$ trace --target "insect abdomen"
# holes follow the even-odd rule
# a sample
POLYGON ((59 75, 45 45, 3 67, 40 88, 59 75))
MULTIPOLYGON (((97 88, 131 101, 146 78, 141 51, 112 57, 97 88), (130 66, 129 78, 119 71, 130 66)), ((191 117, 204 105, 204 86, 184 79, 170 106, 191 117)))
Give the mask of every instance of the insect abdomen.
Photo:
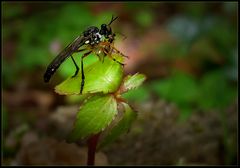
POLYGON ((44 80, 45 82, 49 82, 49 81, 51 77, 55 72, 58 68, 60 64, 59 64, 56 66, 57 65, 53 66, 55 65, 48 67, 44 75, 44 80))
POLYGON ((72 51, 67 54, 64 55, 66 56, 61 56, 65 54, 61 54, 53 60, 51 64, 48 66, 46 71, 44 75, 44 80, 45 82, 49 82, 49 81, 51 77, 59 67, 66 58, 68 58, 68 56, 72 54, 72 51))

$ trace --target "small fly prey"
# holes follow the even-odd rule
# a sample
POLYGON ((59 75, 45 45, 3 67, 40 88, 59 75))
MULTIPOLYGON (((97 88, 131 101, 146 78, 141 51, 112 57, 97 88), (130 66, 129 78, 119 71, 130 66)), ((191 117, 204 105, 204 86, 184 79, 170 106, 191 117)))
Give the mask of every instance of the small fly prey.
MULTIPOLYGON (((49 65, 44 75, 44 81, 48 83, 50 79, 55 72, 59 67, 67 58, 71 57, 72 60, 76 68, 75 74, 71 77, 75 77, 78 74, 79 68, 72 56, 73 53, 79 52, 86 51, 81 58, 81 78, 82 78, 80 90, 80 94, 82 94, 84 83, 85 75, 84 77, 83 62, 83 58, 87 57, 90 53, 94 53, 99 57, 100 61, 101 59, 100 53, 104 54, 104 56, 108 56, 114 60, 115 61, 122 65, 125 65, 112 58, 111 53, 115 52, 125 57, 128 57, 124 55, 113 46, 114 39, 115 35, 116 34, 112 32, 112 30, 110 26, 113 21, 117 19, 117 17, 112 17, 112 18, 109 24, 103 24, 102 23, 100 31, 97 27, 93 26, 92 26, 88 28, 79 36, 62 51, 57 55, 49 65), (83 46, 86 47, 82 49, 78 49, 83 46)), ((102 62, 104 58, 103 56, 102 60, 102 62)))

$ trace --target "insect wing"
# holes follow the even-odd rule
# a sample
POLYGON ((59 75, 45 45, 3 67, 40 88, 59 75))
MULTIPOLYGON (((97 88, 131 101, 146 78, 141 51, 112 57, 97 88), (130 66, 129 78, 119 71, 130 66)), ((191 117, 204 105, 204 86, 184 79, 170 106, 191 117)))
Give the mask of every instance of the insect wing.
POLYGON ((62 63, 70 56, 80 48, 84 44, 87 39, 87 38, 83 36, 79 36, 71 43, 62 51, 57 55, 49 65, 44 75, 44 81, 47 82, 49 81, 51 77, 62 63))

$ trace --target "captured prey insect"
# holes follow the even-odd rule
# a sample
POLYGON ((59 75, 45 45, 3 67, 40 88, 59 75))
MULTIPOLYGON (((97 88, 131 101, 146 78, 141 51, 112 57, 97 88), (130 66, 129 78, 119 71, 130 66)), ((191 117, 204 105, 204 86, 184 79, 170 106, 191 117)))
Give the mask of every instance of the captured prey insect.
POLYGON ((113 46, 113 44, 115 37, 115 33, 113 33, 111 27, 110 28, 111 23, 117 19, 119 17, 112 17, 112 18, 109 24, 102 24, 100 29, 94 26, 92 26, 88 28, 79 36, 62 51, 57 55, 49 65, 44 75, 44 81, 48 83, 50 79, 55 72, 59 67, 67 58, 71 57, 72 60, 76 68, 75 74, 71 77, 75 77, 78 74, 79 68, 72 56, 73 53, 82 52, 82 51, 86 51, 81 58, 81 76, 82 80, 81 81, 80 93, 81 95, 83 90, 84 84, 84 79, 85 79, 83 67, 83 59, 89 55, 91 53, 95 53, 99 58, 101 61, 101 53, 104 55, 102 59, 102 62, 105 56, 108 56, 115 61, 122 65, 125 65, 120 62, 114 59, 111 54, 112 53, 114 52, 119 54, 124 57, 127 57, 119 51, 113 46), (86 47, 82 49, 79 48, 82 47, 86 47))

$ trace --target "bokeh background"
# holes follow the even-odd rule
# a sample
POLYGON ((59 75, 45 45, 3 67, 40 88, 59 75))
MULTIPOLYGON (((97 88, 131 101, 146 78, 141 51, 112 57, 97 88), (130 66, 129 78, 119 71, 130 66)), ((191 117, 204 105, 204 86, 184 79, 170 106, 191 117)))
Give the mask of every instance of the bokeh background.
MULTIPOLYGON (((64 62, 48 84, 43 82, 43 75, 49 62, 68 44, 81 34, 83 30, 92 25, 99 26, 103 23, 109 23, 112 15, 120 17, 111 26, 117 34, 115 46, 131 59, 125 59, 125 74, 144 73, 147 77, 146 82, 139 88, 130 92, 125 96, 138 112, 138 117, 128 134, 123 135, 113 143, 98 151, 96 158, 96 165, 227 165, 237 164, 237 152, 238 146, 237 141, 238 105, 237 101, 238 65, 238 40, 237 2, 225 2, 213 3, 207 2, 177 3, 151 2, 85 3, 8 2, 2 2, 2 9, 2 135, 2 160, 4 165, 85 165, 87 151, 85 142, 77 144, 67 144, 64 139, 71 129, 78 109, 82 99, 77 96, 59 96, 54 91, 54 87, 76 71, 70 59, 64 62)), ((86 63, 90 63, 97 57, 91 56, 86 59, 86 63)), ((75 54, 75 59, 79 62, 81 54, 75 54)))

